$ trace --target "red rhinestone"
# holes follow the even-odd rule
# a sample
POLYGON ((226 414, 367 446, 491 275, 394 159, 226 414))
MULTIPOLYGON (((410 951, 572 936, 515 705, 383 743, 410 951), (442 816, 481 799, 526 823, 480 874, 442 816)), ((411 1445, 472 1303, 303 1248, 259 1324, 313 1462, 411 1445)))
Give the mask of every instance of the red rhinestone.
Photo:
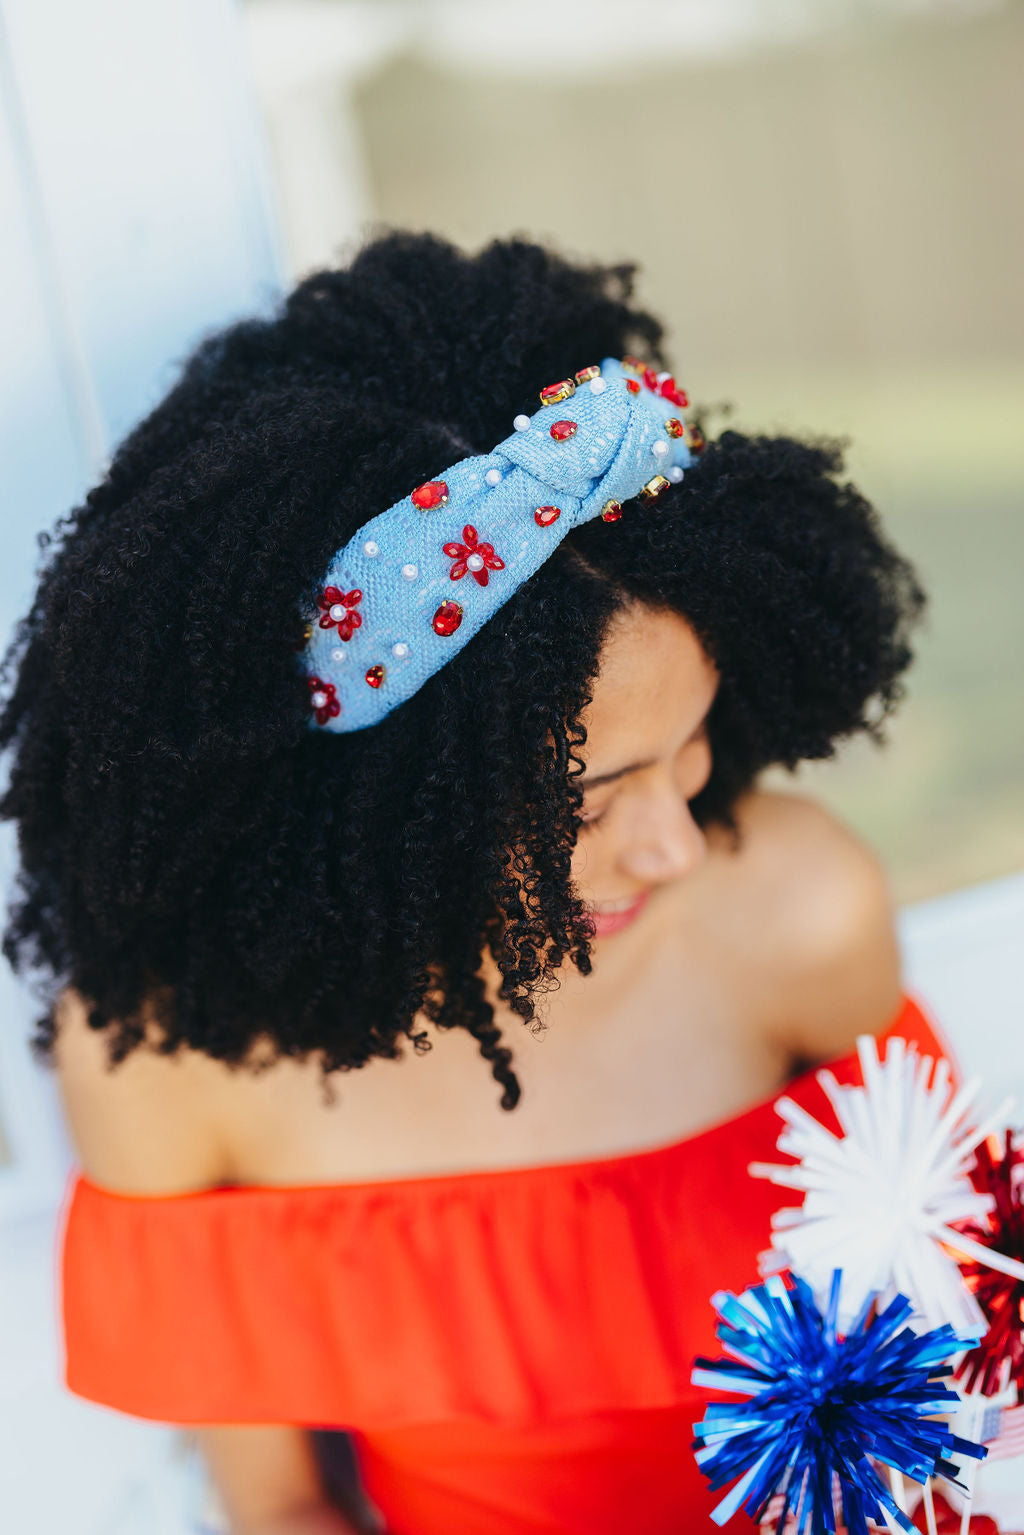
POLYGON ((667 419, 664 423, 664 428, 667 435, 672 438, 678 438, 682 436, 685 430, 683 422, 679 418, 674 417, 667 419))
POLYGON ((631 354, 627 354, 621 359, 624 365, 641 374, 645 371, 646 365, 643 361, 631 354))
POLYGON ((633 379, 627 379, 625 382, 627 390, 634 394, 639 394, 641 386, 637 380, 633 379))
POLYGON ((657 393, 659 388, 658 378, 655 370, 649 366, 644 369, 643 379, 646 385, 651 391, 657 393))
POLYGON ((378 689, 380 688, 385 678, 385 667, 380 664, 375 664, 369 668, 365 674, 365 681, 371 688, 378 689))
POLYGON ((604 505, 601 515, 603 520, 607 522, 615 522, 622 516, 622 508, 621 504, 615 500, 609 500, 604 505))
POLYGON ((564 419, 551 424, 550 435, 556 441, 568 440, 575 435, 578 429, 578 423, 572 420, 564 419))
POLYGON ((578 385, 581 385, 600 375, 600 365, 590 365, 575 372, 575 380, 578 385))
POLYGON ((411 494, 412 503, 422 510, 431 510, 447 503, 449 494, 448 485, 442 480, 432 480, 418 486, 411 494))
POLYGON ((459 603, 452 600, 445 600, 439 607, 433 616, 432 627, 439 636, 446 637, 455 633, 461 623, 463 616, 463 608, 459 603))
POLYGON ((576 385, 574 380, 567 378, 542 389, 539 394, 542 405, 556 404, 574 395, 576 385))
POLYGON ((702 431, 696 424, 691 423, 686 426, 686 443, 691 452, 698 454, 702 453, 706 446, 706 440, 702 431))
POLYGON ((546 505, 535 508, 534 519, 538 526, 547 527, 553 524, 561 514, 561 508, 557 506, 546 505))
POLYGON ((646 504, 652 504, 660 497, 669 486, 669 480, 664 476, 656 474, 642 487, 638 497, 646 504))

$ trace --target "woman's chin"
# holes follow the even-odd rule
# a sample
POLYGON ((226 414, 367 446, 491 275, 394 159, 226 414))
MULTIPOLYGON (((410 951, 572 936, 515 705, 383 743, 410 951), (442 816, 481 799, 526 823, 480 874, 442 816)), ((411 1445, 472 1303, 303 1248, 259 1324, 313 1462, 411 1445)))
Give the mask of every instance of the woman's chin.
POLYGON ((589 915, 594 927, 594 938, 601 938, 622 932, 633 924, 644 910, 650 897, 650 890, 646 890, 626 903, 606 903, 602 909, 601 902, 590 907, 589 915))

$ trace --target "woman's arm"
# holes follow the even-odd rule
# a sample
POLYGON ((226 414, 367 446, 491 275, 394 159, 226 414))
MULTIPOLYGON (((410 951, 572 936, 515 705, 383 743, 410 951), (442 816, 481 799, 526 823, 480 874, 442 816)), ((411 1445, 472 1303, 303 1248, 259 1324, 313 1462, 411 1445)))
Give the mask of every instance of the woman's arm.
MULTIPOLYGON (((129 1193, 166 1195, 215 1186, 229 1180, 215 1109, 208 1093, 210 1062, 186 1050, 171 1058, 144 1049, 134 1052, 113 1071, 107 1066, 105 1038, 88 1028, 86 1004, 68 990, 61 999, 55 1057, 66 1114, 81 1167, 98 1183, 129 1193)), ((375 1527, 354 1504, 350 1518, 328 1500, 307 1430, 292 1425, 208 1425, 196 1434, 233 1535, 362 1535, 375 1527)))
POLYGON ((364 1535, 374 1526, 351 1519, 326 1501, 308 1433, 300 1427, 271 1425, 215 1425, 196 1430, 198 1442, 230 1526, 231 1535, 364 1535))
POLYGON ((318 1504, 310 1508, 254 1525, 232 1526, 232 1535, 355 1535, 358 1527, 353 1525, 341 1514, 328 1504, 318 1504))

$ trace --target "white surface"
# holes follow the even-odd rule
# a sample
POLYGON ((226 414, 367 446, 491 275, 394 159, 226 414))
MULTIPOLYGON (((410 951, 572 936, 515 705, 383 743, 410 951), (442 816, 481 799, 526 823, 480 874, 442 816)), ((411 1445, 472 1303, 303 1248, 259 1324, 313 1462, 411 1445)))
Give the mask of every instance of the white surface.
MULTIPOLYGON (((38 535, 79 500, 122 435, 163 393, 184 354, 210 329, 267 307, 280 288, 280 270, 257 112, 253 108, 235 0, 0 0, 0 647, 32 601, 38 535)), ((36 1067, 25 1048, 32 1017, 43 1010, 0 960, 0 1120, 15 1155, 11 1166, 0 1166, 0 1242, 6 1221, 54 1207, 69 1157, 50 1074, 36 1067)), ((9 898, 16 869, 14 827, 0 827, 0 897, 9 898)))
POLYGON ((38 1217, 4 1226, 0 1275, 0 1529, 19 1535, 186 1535, 186 1487, 178 1433, 89 1404, 65 1391, 59 1383, 60 1359, 54 1304, 53 1261, 55 1234, 53 1218, 38 1217))
POLYGON ((966 1076, 982 1073, 991 1082, 991 1099, 1012 1093, 1016 1102, 1014 1123, 1024 1123, 1024 874, 1018 874, 909 908, 901 914, 900 925, 909 988, 927 1005, 944 1030, 966 1076))

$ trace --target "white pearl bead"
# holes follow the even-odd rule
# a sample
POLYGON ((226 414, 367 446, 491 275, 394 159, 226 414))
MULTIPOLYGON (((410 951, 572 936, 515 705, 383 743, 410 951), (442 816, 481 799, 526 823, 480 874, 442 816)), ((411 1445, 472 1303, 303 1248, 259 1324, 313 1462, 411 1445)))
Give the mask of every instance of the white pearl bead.
POLYGON ((662 371, 657 374, 657 381, 660 385, 662 383, 672 376, 669 371, 662 371))
POLYGON ((410 563, 403 565, 401 575, 408 581, 416 580, 419 574, 417 565, 410 563))
POLYGON ((317 708, 322 708, 328 702, 328 695, 324 692, 320 690, 316 690, 311 695, 311 702, 317 708))
POLYGON ((492 468, 486 472, 485 477, 486 483, 491 486, 496 486, 501 483, 502 478, 502 474, 500 470, 496 468, 492 468))
POLYGON ((374 540, 367 540, 363 546, 363 551, 366 556, 371 558, 376 557, 379 553, 379 546, 374 540))
POLYGON ((516 431, 522 431, 528 429, 530 425, 530 418, 524 414, 519 414, 514 419, 513 426, 516 431))
POLYGON ((472 553, 467 558, 466 562, 468 570, 478 571, 484 568, 484 561, 483 557, 476 553, 472 553))
POLYGON ((593 394, 598 395, 606 391, 608 386, 607 380, 599 376, 591 380, 589 384, 589 388, 593 394))
POLYGON ((666 455, 671 451, 670 445, 664 438, 653 441, 651 449, 652 453, 660 457, 666 455))
POLYGON ((679 483, 684 477, 684 471, 680 466, 674 465, 667 468, 667 478, 673 483, 679 483))
POLYGON ((334 621, 339 621, 346 615, 346 609, 344 605, 340 604, 333 604, 329 609, 329 615, 334 621))
POLYGON ((392 647, 392 654, 395 658, 402 659, 409 655, 409 646, 403 642, 396 642, 392 647))
POLYGON ((347 658, 347 651, 341 647, 337 647, 331 650, 331 659, 337 663, 343 663, 347 658))

